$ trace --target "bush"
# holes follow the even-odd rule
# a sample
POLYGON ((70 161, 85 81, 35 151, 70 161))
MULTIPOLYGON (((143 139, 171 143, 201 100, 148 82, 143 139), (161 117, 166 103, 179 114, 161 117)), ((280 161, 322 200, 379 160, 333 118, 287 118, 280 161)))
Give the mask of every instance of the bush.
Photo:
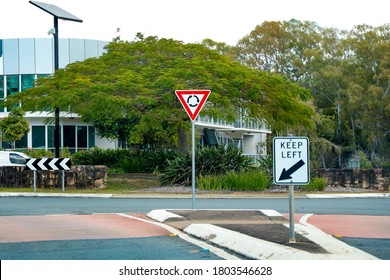
POLYGON ((146 150, 124 149, 103 149, 95 147, 93 149, 77 152, 72 155, 72 160, 73 164, 84 165, 107 165, 112 171, 119 170, 123 173, 128 173, 159 172, 160 170, 164 170, 167 165, 167 160, 172 160, 177 156, 178 152, 174 150, 146 150))
POLYGON ((114 167, 118 162, 122 161, 124 157, 130 155, 130 150, 110 149, 104 149, 96 147, 91 149, 77 152, 72 155, 72 162, 77 165, 105 165, 109 167, 114 167))
MULTIPOLYGON (((214 175, 225 174, 229 172, 236 172, 238 173, 253 170, 254 166, 252 161, 249 157, 242 155, 241 150, 233 147, 226 149, 223 147, 203 147, 196 152, 195 161, 196 175, 199 176, 214 175)), ((162 185, 177 184, 190 185, 192 174, 192 158, 190 154, 185 155, 187 156, 179 155, 174 159, 167 161, 168 165, 162 172, 160 178, 162 185)))
POLYGON ((224 175, 214 175, 200 176, 197 182, 199 189, 204 190, 210 190, 215 191, 219 190, 238 191, 262 191, 266 189, 270 186, 271 180, 269 176, 263 171, 251 171, 247 172, 238 173, 234 172, 231 172, 224 175))
POLYGON ((326 178, 322 178, 314 177, 316 178, 312 178, 308 185, 306 185, 302 186, 302 190, 307 191, 324 191, 326 187, 326 178))
POLYGON ((169 149, 162 149, 160 150, 151 150, 146 153, 145 158, 145 171, 151 173, 158 173, 164 170, 165 170, 168 165, 168 162, 173 160, 177 157, 179 156, 179 152, 177 150, 169 149))
POLYGON ((30 149, 26 150, 23 150, 22 152, 28 155, 32 158, 38 158, 47 157, 51 158, 54 157, 54 153, 53 152, 42 149, 30 149))

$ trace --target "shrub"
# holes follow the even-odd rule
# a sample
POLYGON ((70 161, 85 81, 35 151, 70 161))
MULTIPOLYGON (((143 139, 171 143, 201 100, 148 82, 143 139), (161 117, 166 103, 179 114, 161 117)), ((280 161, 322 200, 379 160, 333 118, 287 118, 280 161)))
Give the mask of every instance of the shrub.
POLYGON ((145 161, 142 155, 138 154, 133 154, 135 155, 125 157, 125 156, 120 160, 119 160, 114 164, 114 168, 121 169, 125 172, 122 173, 141 173, 145 172, 145 161))
POLYGON ((103 149, 95 147, 93 149, 77 152, 72 155, 72 160, 74 164, 85 165, 106 165, 114 170, 119 170, 123 173, 133 173, 154 172, 158 172, 165 169, 167 165, 167 160, 173 160, 178 154, 178 152, 174 150, 146 150, 124 149, 103 149))
MULTIPOLYGON (((241 150, 233 147, 226 149, 223 147, 203 147, 196 152, 195 160, 196 174, 198 176, 225 174, 228 172, 236 172, 238 173, 251 170, 254 168, 252 161, 249 157, 242 155, 241 150)), ((190 154, 184 155, 178 155, 175 159, 167 161, 168 165, 162 172, 160 178, 162 185, 179 184, 190 185, 192 173, 192 158, 190 154)))
POLYGON ((197 182, 199 189, 204 190, 211 190, 215 191, 219 190, 238 191, 262 191, 266 189, 270 186, 271 180, 269 176, 263 171, 250 171, 240 173, 234 172, 230 172, 223 175, 214 175, 200 176, 197 182))
POLYGON ((91 149, 77 152, 72 155, 72 163, 79 165, 105 165, 109 167, 114 167, 117 162, 123 159, 124 154, 128 152, 127 150, 111 149, 104 149, 96 147, 91 149))
POLYGON ((179 152, 177 150, 169 149, 160 149, 158 150, 151 150, 146 153, 145 158, 145 171, 151 173, 158 173, 164 170, 165 170, 168 165, 168 162, 173 160, 177 157, 179 156, 179 152))
POLYGON ((307 191, 324 191, 326 187, 326 178, 322 178, 314 177, 316 178, 312 178, 308 185, 306 185, 302 186, 302 190, 307 191))
POLYGON ((51 158, 54 157, 54 153, 48 150, 42 149, 30 149, 21 151, 28 155, 32 158, 38 158, 47 157, 51 158))

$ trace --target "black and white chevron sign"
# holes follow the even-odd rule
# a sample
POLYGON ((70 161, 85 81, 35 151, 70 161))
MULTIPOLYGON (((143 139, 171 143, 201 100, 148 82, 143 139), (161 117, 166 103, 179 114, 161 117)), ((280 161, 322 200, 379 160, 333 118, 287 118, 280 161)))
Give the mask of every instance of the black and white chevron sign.
POLYGON ((71 166, 71 162, 70 158, 30 158, 32 159, 28 159, 26 163, 26 167, 30 170, 70 170, 71 166))

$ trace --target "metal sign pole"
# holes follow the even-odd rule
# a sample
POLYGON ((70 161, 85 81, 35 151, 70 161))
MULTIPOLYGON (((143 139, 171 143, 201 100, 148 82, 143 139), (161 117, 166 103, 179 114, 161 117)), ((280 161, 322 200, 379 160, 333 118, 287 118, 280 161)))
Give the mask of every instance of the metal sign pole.
POLYGON ((289 241, 290 243, 294 243, 296 242, 295 235, 294 213, 295 212, 294 201, 294 185, 289 185, 289 226, 290 230, 289 241))
POLYGON ((62 192, 65 192, 65 170, 62 170, 62 192))
POLYGON ((34 192, 36 192, 36 181, 37 177, 36 174, 36 170, 34 170, 33 173, 33 181, 34 179, 33 183, 34 187, 34 192))
POLYGON ((196 209, 195 208, 195 121, 193 121, 191 122, 192 126, 192 210, 196 209))

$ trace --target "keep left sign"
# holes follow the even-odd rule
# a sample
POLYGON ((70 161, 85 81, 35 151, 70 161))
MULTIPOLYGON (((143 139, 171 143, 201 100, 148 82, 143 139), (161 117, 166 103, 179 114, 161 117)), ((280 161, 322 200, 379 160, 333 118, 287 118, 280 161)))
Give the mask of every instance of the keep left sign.
POLYGON ((308 137, 275 137, 273 140, 273 175, 275 184, 284 185, 307 185, 310 181, 310 174, 309 141, 308 137))

